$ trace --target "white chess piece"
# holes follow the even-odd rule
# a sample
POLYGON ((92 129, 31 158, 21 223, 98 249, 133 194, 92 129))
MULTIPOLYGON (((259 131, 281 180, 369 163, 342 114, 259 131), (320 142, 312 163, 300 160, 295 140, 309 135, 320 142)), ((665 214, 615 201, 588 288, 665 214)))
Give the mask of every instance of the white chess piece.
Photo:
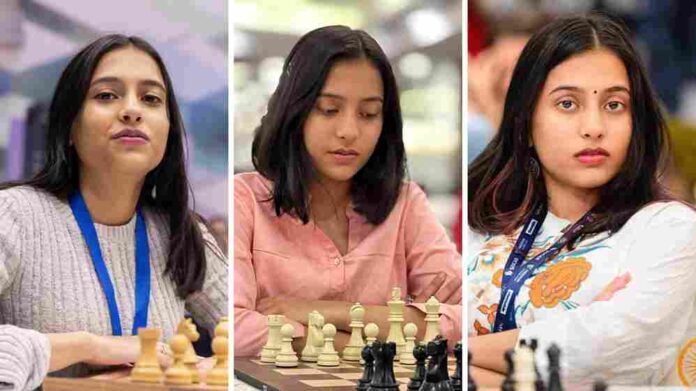
MULTIPOLYGON (((373 342, 375 342, 379 333, 379 327, 374 323, 369 323, 365 326, 364 331, 366 338, 366 345, 372 345, 373 342)), ((360 365, 365 363, 363 359, 361 357, 360 361, 360 365)))
POLYGON ((322 329, 324 340, 324 346, 322 351, 318 357, 317 365, 322 366, 326 366, 331 367, 339 365, 339 357, 337 352, 334 347, 334 338, 337 332, 336 327, 332 324, 325 324, 322 329))
POLYGON ((400 299, 401 289, 395 286, 392 290, 391 300, 387 302, 389 309, 389 315, 388 320, 390 324, 390 327, 386 342, 396 342, 396 354, 394 360, 397 361, 405 346, 405 341, 402 328, 402 324, 404 321, 404 314, 405 302, 400 299))
POLYGON ((438 335, 440 334, 440 321, 439 312, 440 304, 438 300, 432 295, 425 303, 426 310, 426 314, 425 319, 426 327, 424 337, 422 343, 426 344, 434 339, 438 335))
POLYGON ((521 346, 515 350, 514 359, 513 357, 515 372, 514 374, 515 386, 516 391, 535 391, 535 384, 536 376, 533 350, 527 346, 521 346))
POLYGON ((278 367, 296 367, 298 364, 298 359, 296 354, 292 346, 293 336, 294 330, 294 326, 290 324, 284 324, 281 328, 281 335, 282 337, 281 348, 278 354, 276 355, 275 364, 278 367))
POLYGON ((308 323, 306 344, 301 355, 301 360, 307 362, 316 362, 319 354, 323 345, 323 335, 321 329, 324 324, 324 317, 317 311, 312 311, 308 316, 308 323))
POLYGON ((348 361, 359 362, 361 358, 361 353, 365 344, 362 337, 362 330, 364 326, 363 320, 365 315, 365 309, 360 303, 356 303, 351 307, 350 312, 351 322, 349 326, 351 327, 351 336, 349 342, 343 351, 343 360, 348 361))
POLYGON ((416 359, 413 354, 413 351, 415 347, 415 343, 417 331, 417 326, 413 323, 409 323, 404 326, 404 330, 403 330, 405 337, 406 342, 404 348, 399 358, 400 363, 404 365, 416 365, 416 359))
POLYGON ((285 321, 284 316, 282 315, 267 315, 268 329, 268 337, 266 343, 262 349, 260 361, 266 363, 274 363, 276 356, 280 350, 281 339, 280 330, 285 321))

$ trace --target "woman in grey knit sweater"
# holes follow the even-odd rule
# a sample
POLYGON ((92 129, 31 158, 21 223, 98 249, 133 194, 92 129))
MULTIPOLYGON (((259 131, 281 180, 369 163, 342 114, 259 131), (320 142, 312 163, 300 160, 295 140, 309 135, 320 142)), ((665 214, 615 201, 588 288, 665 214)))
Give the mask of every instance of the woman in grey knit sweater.
POLYGON ((75 56, 60 77, 50 108, 45 164, 36 176, 25 182, 0 185, 0 388, 33 389, 40 384, 48 372, 58 371, 63 375, 75 375, 87 370, 87 365, 114 365, 135 362, 139 351, 137 327, 160 327, 163 341, 169 339, 187 310, 199 323, 212 331, 219 318, 227 314, 227 260, 189 205, 189 185, 186 177, 184 153, 184 128, 168 73, 159 55, 149 44, 138 38, 113 35, 98 39, 75 56))

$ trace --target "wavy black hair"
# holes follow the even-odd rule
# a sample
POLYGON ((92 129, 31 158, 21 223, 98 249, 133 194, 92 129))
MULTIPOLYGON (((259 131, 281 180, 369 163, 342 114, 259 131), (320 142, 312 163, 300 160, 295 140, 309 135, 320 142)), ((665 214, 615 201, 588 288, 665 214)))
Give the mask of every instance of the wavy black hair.
POLYGON ((75 191, 79 190, 79 158, 74 147, 70 145, 70 136, 73 124, 85 100, 93 74, 102 57, 112 51, 127 47, 133 47, 146 53, 157 63, 165 84, 167 108, 170 125, 166 148, 162 161, 146 177, 140 196, 139 205, 145 205, 168 216, 170 234, 169 251, 165 272, 177 284, 177 294, 182 298, 202 288, 206 270, 205 242, 198 224, 201 220, 189 207, 190 186, 186 175, 184 144, 186 134, 170 77, 159 54, 151 45, 141 38, 115 34, 101 37, 84 48, 70 61, 59 79, 50 105, 45 153, 46 160, 39 172, 29 180, 2 184, 0 189, 21 185, 28 185, 49 192, 65 200, 75 191))
POLYGON ((385 54, 376 41, 364 31, 351 29, 344 26, 329 26, 314 30, 303 36, 291 50, 285 61, 279 83, 268 104, 267 112, 256 130, 252 146, 252 161, 257 171, 273 183, 272 199, 277 216, 287 213, 298 217, 306 224, 310 219, 308 186, 315 177, 315 172, 303 140, 303 130, 304 124, 319 95, 331 68, 338 61, 357 59, 367 59, 378 69, 383 83, 384 96, 383 113, 383 129, 373 153, 367 162, 352 179, 351 192, 354 209, 374 225, 384 221, 396 203, 406 171, 406 157, 402 137, 402 120, 397 86, 392 68, 385 54))
POLYGON ((490 233, 510 233, 524 222, 537 202, 546 201, 547 195, 543 180, 529 167, 535 152, 528 146, 532 128, 532 117, 540 94, 550 71, 559 64, 574 55, 598 48, 607 49, 620 58, 626 69, 630 84, 632 133, 626 158, 617 175, 600 188, 599 202, 594 208, 596 220, 584 228, 582 236, 605 231, 616 232, 639 209, 650 202, 667 197, 658 182, 658 175, 664 166, 668 143, 665 123, 646 71, 624 25, 619 21, 601 13, 557 19, 550 23, 533 35, 523 50, 515 67, 505 101, 502 121, 497 134, 480 155, 470 164, 468 174, 468 224, 476 231, 490 233))

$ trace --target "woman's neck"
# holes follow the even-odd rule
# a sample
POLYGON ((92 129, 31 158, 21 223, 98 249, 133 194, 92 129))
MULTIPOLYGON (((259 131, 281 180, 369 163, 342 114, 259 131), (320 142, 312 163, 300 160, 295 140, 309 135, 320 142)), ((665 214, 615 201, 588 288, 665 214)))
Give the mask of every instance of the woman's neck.
POLYGON ((551 213, 560 218, 574 222, 579 220, 583 216, 597 204, 599 196, 599 189, 592 189, 573 187, 561 184, 552 180, 545 180, 548 200, 548 208, 551 213))
POLYGON ((336 217, 345 216, 345 211, 351 200, 350 187, 350 182, 339 182, 317 179, 310 184, 310 207, 312 218, 316 221, 320 221, 336 217))
POLYGON ((116 226, 125 224, 131 219, 135 212, 144 180, 140 177, 125 175, 98 173, 82 168, 80 172, 80 180, 79 187, 93 221, 100 224, 116 226))

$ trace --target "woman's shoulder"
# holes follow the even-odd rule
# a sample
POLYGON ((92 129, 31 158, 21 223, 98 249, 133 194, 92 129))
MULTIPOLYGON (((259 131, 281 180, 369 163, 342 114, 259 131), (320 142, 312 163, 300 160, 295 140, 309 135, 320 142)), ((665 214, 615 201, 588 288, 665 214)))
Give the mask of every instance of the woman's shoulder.
POLYGON ((10 209, 17 213, 25 213, 44 209, 45 207, 54 208, 65 203, 65 202, 49 192, 29 185, 20 185, 0 190, 0 210, 5 209, 10 209))
POLYGON ((252 172, 248 172, 236 174, 234 176, 234 190, 235 198, 239 197, 248 196, 258 199, 260 198, 265 199, 272 193, 272 182, 256 171, 252 172))
POLYGON ((634 225, 638 226, 650 224, 651 225, 682 221, 696 224, 696 209, 692 206, 684 202, 678 201, 658 201, 645 205, 640 209, 628 220, 626 224, 634 225))
POLYGON ((644 206, 635 213, 616 234, 633 236, 648 235, 656 240, 664 237, 679 236, 681 232, 686 230, 690 232, 696 230, 696 210, 691 206, 683 202, 677 201, 656 201, 644 206))

